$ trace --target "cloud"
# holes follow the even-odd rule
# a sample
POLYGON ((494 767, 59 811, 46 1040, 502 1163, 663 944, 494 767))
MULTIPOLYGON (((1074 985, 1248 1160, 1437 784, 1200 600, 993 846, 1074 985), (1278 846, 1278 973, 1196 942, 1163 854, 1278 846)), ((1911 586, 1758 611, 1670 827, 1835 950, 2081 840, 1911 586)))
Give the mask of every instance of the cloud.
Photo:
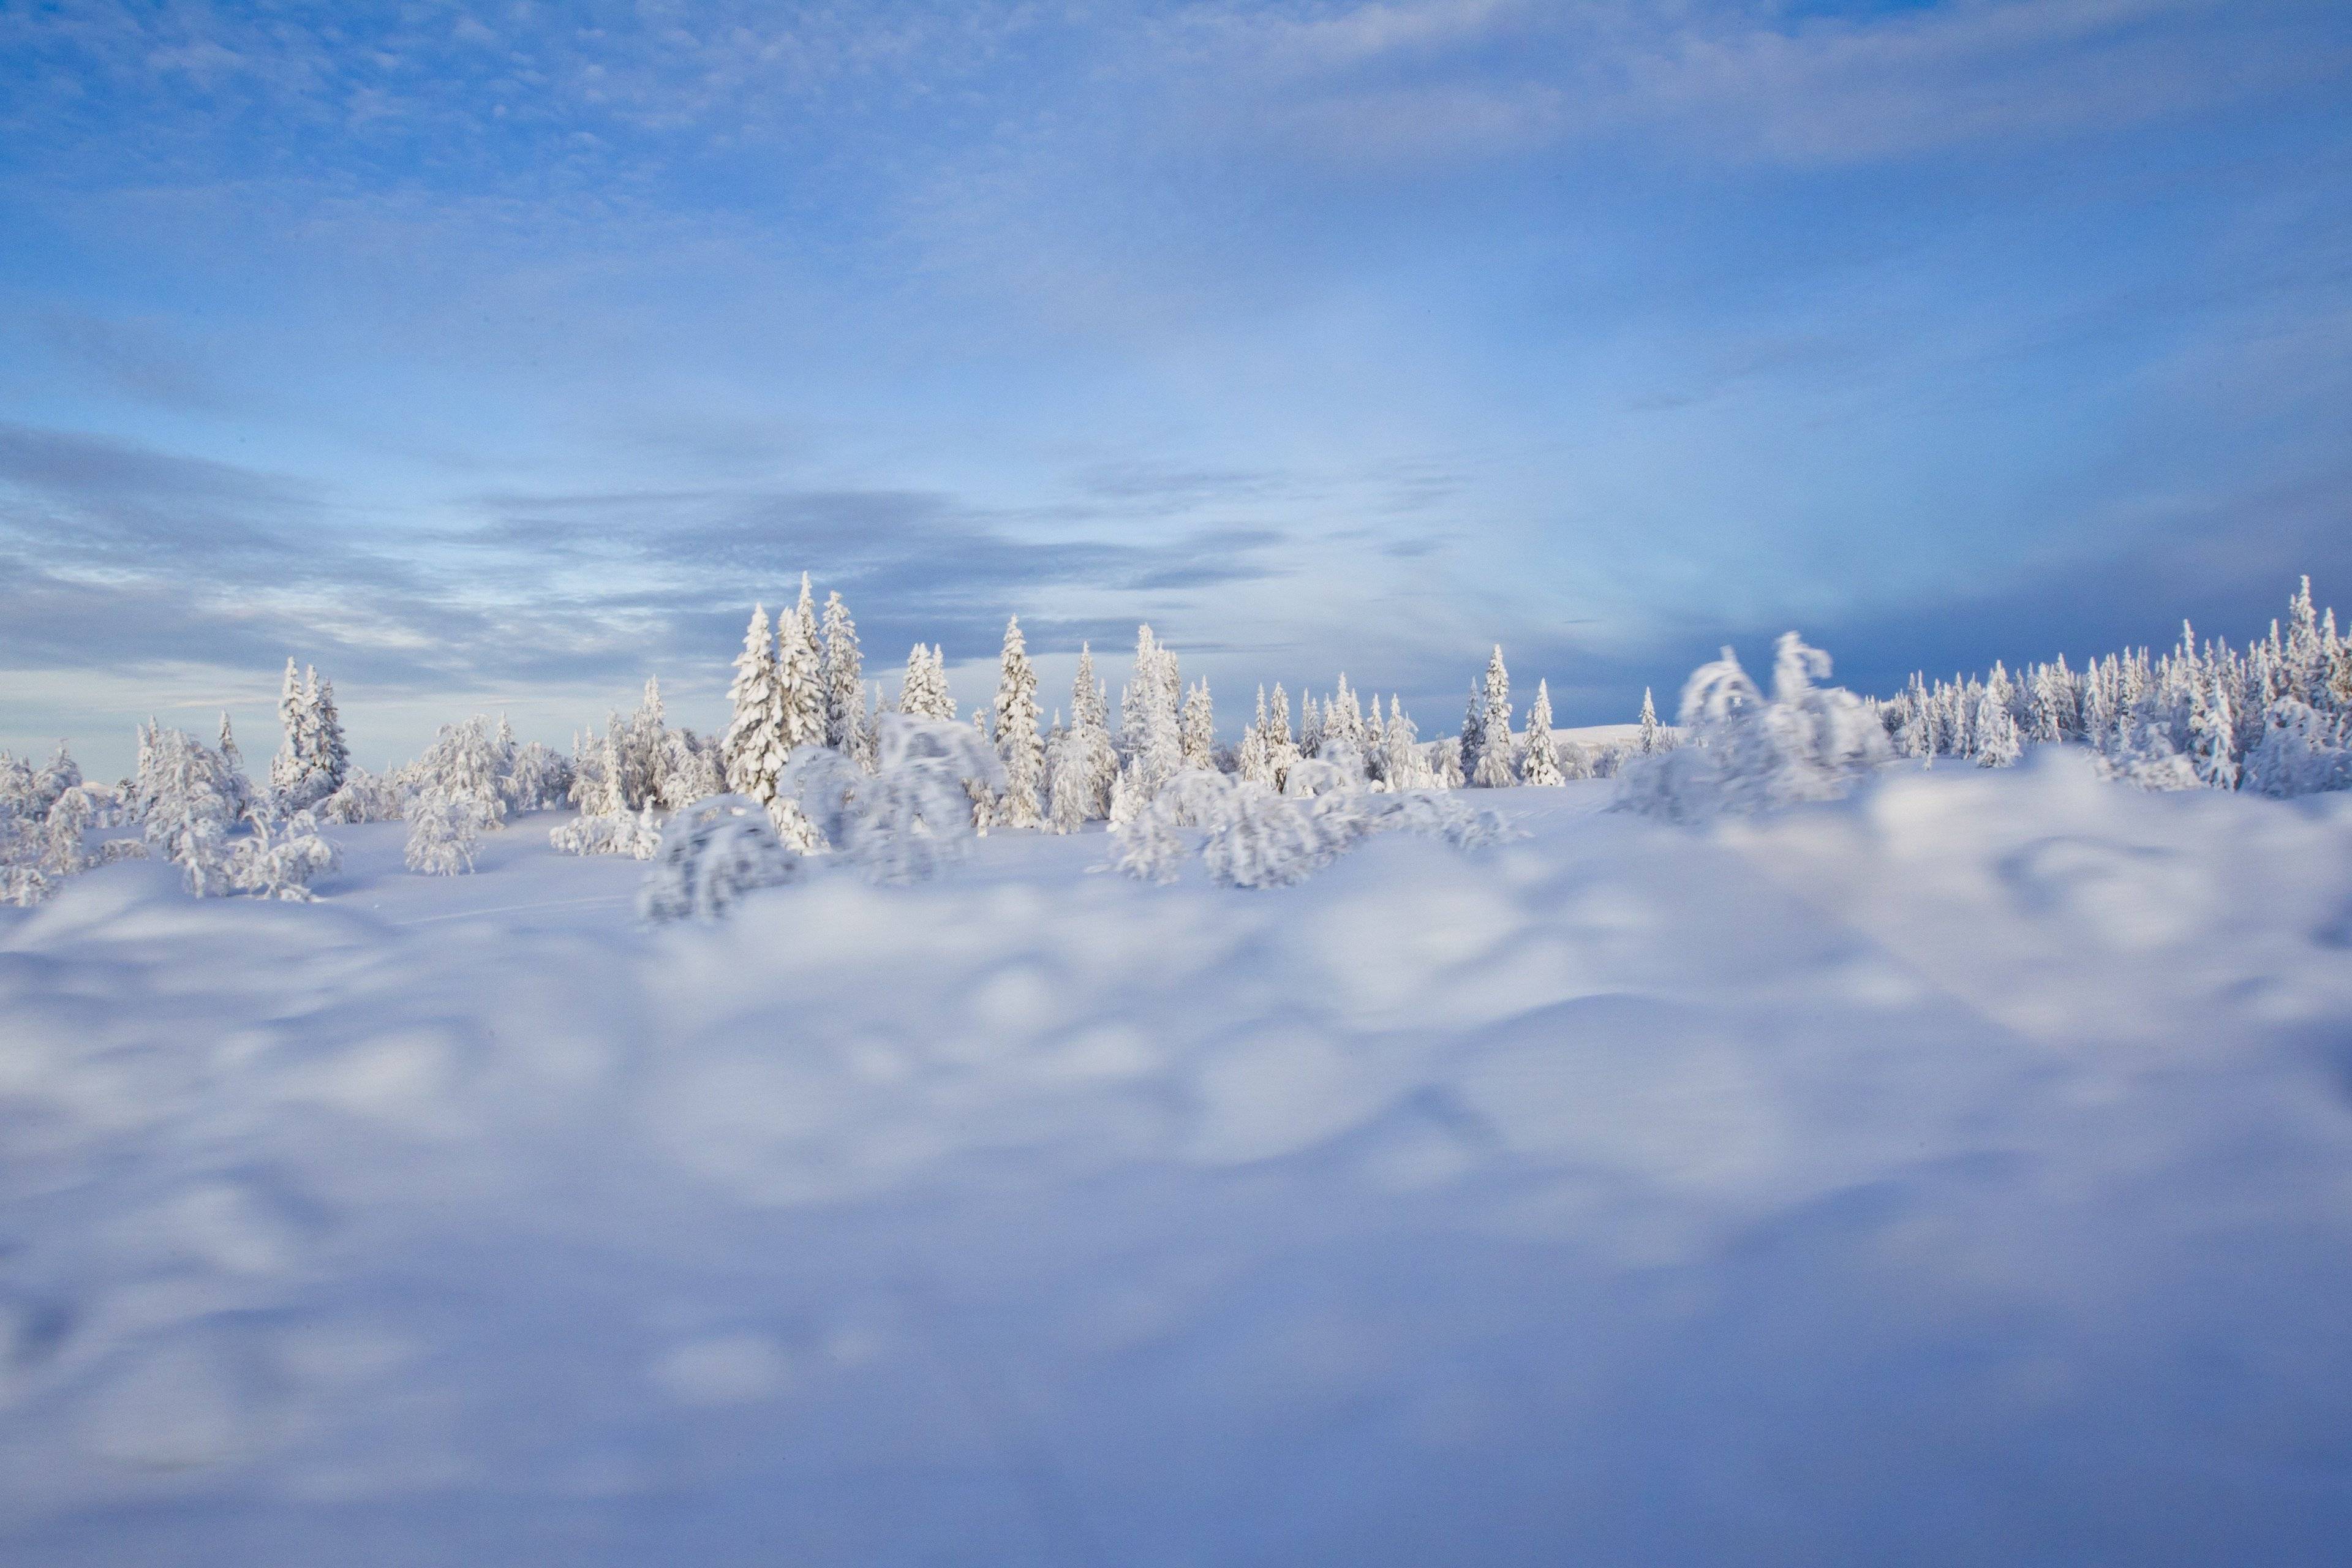
POLYGON ((1194 68, 1186 110, 1201 125, 1331 165, 1421 164, 1508 155, 1568 143, 1666 139, 1693 154, 1736 163, 1843 164, 2109 131, 2328 79, 2352 58, 2344 29, 2314 7, 2254 0, 1971 0, 1839 16, 1745 5, 1559 5, 1516 0, 1429 0, 1336 7, 1199 8, 1177 14, 1161 33, 1194 68))

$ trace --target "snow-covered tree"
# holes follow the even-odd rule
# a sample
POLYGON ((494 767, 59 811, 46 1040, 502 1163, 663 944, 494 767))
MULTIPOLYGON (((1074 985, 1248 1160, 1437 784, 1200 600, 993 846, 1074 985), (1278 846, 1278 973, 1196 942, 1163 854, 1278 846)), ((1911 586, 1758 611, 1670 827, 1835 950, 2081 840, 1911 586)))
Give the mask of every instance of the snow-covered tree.
POLYGON ((1539 679, 1538 696, 1528 713, 1519 781, 1528 785, 1551 786, 1563 784, 1551 728, 1551 710, 1548 691, 1548 679, 1539 679))
POLYGON ((1505 787, 1516 782, 1508 679, 1498 644, 1495 646, 1481 690, 1480 744, 1475 766, 1465 765, 1470 784, 1481 787, 1505 787))
POLYGON ((1157 644, 1148 625, 1139 627, 1136 668, 1122 700, 1123 764, 1113 786, 1110 819, 1119 823, 1150 802, 1162 784, 1182 768, 1175 656, 1157 644))
POLYGON ((786 754, 801 746, 826 744, 826 696, 814 630, 814 617, 804 576, 800 611, 784 620, 778 637, 777 679, 781 695, 782 742, 786 754))
POLYGON ((775 798, 777 779, 786 761, 784 700, 764 605, 755 606, 742 648, 734 662, 735 674, 728 693, 732 715, 722 745, 725 778, 730 789, 765 805, 775 798))
POLYGON ((780 843, 764 805, 745 796, 719 794, 677 811, 662 830, 639 894, 639 915, 650 923, 691 919, 717 921, 748 891, 789 881, 798 869, 798 857, 780 843))
POLYGON ((1778 640, 1772 699, 1768 702, 1730 650, 1694 673, 1684 689, 1678 721, 1685 743, 1664 752, 1629 761, 1620 776, 1618 807, 1691 822, 1720 815, 1746 815, 1839 795, 1892 755, 1883 726, 1864 702, 1849 691, 1814 684, 1830 674, 1830 658, 1790 633, 1778 640))
POLYGON ((1055 742, 1050 757, 1050 822, 1057 833, 1074 833, 1086 822, 1108 817, 1118 762, 1108 728, 1107 689, 1097 675, 1089 647, 1083 644, 1072 690, 1071 722, 1055 742))
POLYGON ((330 682, 321 679, 313 666, 298 677, 296 662, 289 658, 281 685, 278 712, 286 734, 282 749, 271 764, 270 787, 282 810, 297 810, 315 805, 341 787, 349 767, 349 755, 330 682))
POLYGON ((1645 687, 1638 722, 1639 731, 1635 742, 1635 753, 1642 756, 1651 756, 1666 748, 1667 742, 1656 715, 1652 689, 1645 687))
POLYGON ((1458 776, 1465 786, 1475 779, 1481 756, 1486 749, 1485 728, 1486 698, 1480 683, 1475 678, 1471 683, 1458 742, 1458 776))
POLYGON ((481 825, 478 804, 467 797, 440 792, 428 792, 419 795, 409 810, 410 834, 404 855, 407 869, 424 875, 450 876, 470 873, 474 868, 474 852, 481 825))
POLYGON ((781 791, 817 843, 827 844, 876 881, 902 882, 927 878, 963 852, 975 831, 967 781, 975 780, 994 790, 1003 786, 1003 765, 986 739, 971 727, 900 713, 886 713, 877 718, 877 766, 870 776, 829 748, 809 747, 794 752, 780 782, 781 791))
POLYGON ((918 644, 910 649, 897 710, 908 716, 951 722, 956 717, 956 705, 946 685, 943 648, 918 644))
POLYGON ((1182 767, 1213 769, 1216 744, 1213 706, 1207 679, 1203 677, 1186 692, 1180 716, 1180 757, 1182 767))
POLYGON ((1045 780, 1045 759, 1038 729, 1037 678, 1025 652, 1025 641, 1016 617, 1008 618, 1001 656, 1000 675, 993 711, 995 749, 1001 761, 1005 782, 1002 791, 993 797, 992 816, 997 826, 1018 828, 1038 827, 1045 823, 1042 803, 1045 780))
POLYGON ((822 621, 821 676, 825 696, 825 743, 867 766, 871 762, 870 737, 866 733, 862 656, 854 621, 838 591, 829 593, 822 621))
MULTIPOLYGON (((1499 817, 1429 792, 1385 793, 1352 786, 1285 796, 1243 780, 1206 770, 1185 770, 1175 775, 1148 806, 1113 830, 1115 868, 1144 881, 1172 882, 1190 847, 1186 829, 1203 829, 1201 855, 1213 882, 1237 888, 1278 888, 1300 881, 1375 832, 1397 830, 1431 834, 1466 850, 1494 841, 1506 834, 1499 817)), ((1334 763, 1303 759, 1295 771, 1304 780, 1339 772, 1334 763)), ((1335 741, 1335 749, 1352 754, 1352 746, 1335 741)))
MULTIPOLYGON (((350 769, 342 785, 313 809, 318 821, 343 825, 401 820, 405 807, 404 792, 397 779, 378 775, 355 765, 350 769)), ((554 799, 562 799, 560 791, 554 799)))
POLYGON ((151 724, 142 729, 137 795, 146 842, 159 854, 181 868, 190 890, 200 897, 230 891, 226 840, 239 814, 237 782, 219 753, 181 731, 151 724))
POLYGON ((1391 694, 1391 710, 1384 731, 1382 776, 1391 792, 1436 788, 1440 784, 1430 766, 1425 750, 1419 742, 1415 726, 1402 708, 1399 697, 1391 694))

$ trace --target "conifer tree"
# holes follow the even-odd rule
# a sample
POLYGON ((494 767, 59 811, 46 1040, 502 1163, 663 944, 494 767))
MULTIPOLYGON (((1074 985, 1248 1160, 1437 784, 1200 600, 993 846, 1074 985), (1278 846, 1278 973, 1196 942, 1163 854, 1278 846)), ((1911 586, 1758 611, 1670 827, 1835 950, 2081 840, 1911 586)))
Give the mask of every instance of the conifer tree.
POLYGON ((779 627, 776 680, 781 695, 782 745, 786 753, 803 745, 824 745, 826 741, 826 698, 819 666, 819 652, 813 635, 814 622, 804 575, 801 607, 779 627))
POLYGON ((1391 693, 1389 718, 1383 734, 1383 775, 1391 791, 1430 788, 1438 782, 1431 770, 1425 753, 1419 743, 1415 725, 1402 709, 1398 694, 1391 693))
POLYGON ((1038 731, 1037 679, 1025 650, 1025 639, 1015 616, 1008 619, 1001 656, 1000 678, 994 705, 994 742, 1005 773, 1005 786, 996 804, 995 819, 1000 825, 1011 827, 1035 827, 1043 825, 1042 797, 1045 781, 1045 755, 1038 731))
POLYGON ((756 607, 746 633, 744 646, 734 663, 735 675, 729 691, 732 715, 722 745, 729 789, 766 805, 776 798, 776 782, 786 759, 783 704, 768 618, 762 605, 756 607))
POLYGON ((1471 684, 1458 742, 1459 767, 1465 784, 1475 781, 1480 759, 1486 749, 1485 726, 1486 699, 1477 680, 1474 679, 1471 684))
POLYGON ((341 786, 349 773, 349 753, 331 681, 310 672, 307 700, 311 713, 312 748, 309 761, 309 790, 314 799, 322 799, 341 786))
POLYGON ((1208 682, 1204 678, 1194 684, 1184 699, 1180 720, 1180 751, 1182 767, 1210 769, 1214 767, 1215 738, 1213 710, 1208 682))
POLYGON ((861 653, 854 622, 838 591, 830 593, 823 615, 822 679, 825 698, 825 743, 854 757, 860 750, 859 731, 863 723, 865 707, 861 653))
POLYGON ((1484 787, 1503 787, 1516 782, 1513 762, 1514 740, 1510 725, 1511 710, 1507 675, 1498 644, 1495 648, 1485 676, 1481 728, 1483 742, 1470 783, 1484 787))
POLYGON ((1556 786, 1565 782, 1559 769, 1551 730, 1551 708, 1549 698, 1547 679, 1539 679, 1538 695, 1528 712, 1519 782, 1534 786, 1556 786))
POLYGON ((1635 747, 1637 754, 1643 756, 1654 755, 1664 748, 1664 738, 1655 710, 1651 688, 1645 687, 1639 719, 1639 732, 1635 747))

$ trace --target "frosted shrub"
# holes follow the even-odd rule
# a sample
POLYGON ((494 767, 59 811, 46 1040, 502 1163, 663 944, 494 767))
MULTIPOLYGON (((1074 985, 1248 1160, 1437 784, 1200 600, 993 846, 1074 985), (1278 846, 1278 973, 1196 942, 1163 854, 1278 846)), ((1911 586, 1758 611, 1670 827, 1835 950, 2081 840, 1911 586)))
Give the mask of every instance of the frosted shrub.
POLYGON ((261 813, 252 816, 252 836, 235 842, 228 858, 228 880, 235 890, 263 898, 294 901, 312 901, 311 883, 318 875, 339 868, 341 857, 336 847, 317 833, 315 820, 310 812, 299 812, 275 825, 261 813))
POLYGON ((2267 708, 2263 737, 2243 761, 2242 788, 2267 795, 2288 796, 2352 788, 2352 749, 2347 749, 2345 721, 2322 713, 2307 703, 2289 697, 2273 702, 2267 708))
POLYGON ((932 876, 943 864, 964 854, 974 833, 971 781, 992 791, 1003 788, 1004 772, 993 746, 974 728, 905 713, 879 715, 877 724, 877 768, 870 777, 838 752, 814 745, 795 749, 777 782, 777 800, 818 846, 828 846, 879 882, 907 882, 932 876))
POLYGON ((661 922, 689 919, 716 921, 746 891, 789 881, 797 870, 797 858, 778 839, 764 806, 742 795, 719 795, 703 799, 676 813, 662 830, 639 896, 639 913, 647 921, 661 922))
MULTIPOLYGON (((1303 880, 1375 832, 1400 830, 1427 834, 1465 850, 1496 841, 1507 834, 1499 816, 1448 796, 1423 791, 1385 792, 1357 786, 1327 789, 1313 795, 1278 795, 1261 784, 1203 770, 1187 770, 1170 779, 1149 807, 1113 829, 1114 868, 1140 880, 1173 882, 1190 848, 1185 827, 1206 828, 1200 853, 1212 879, 1221 885, 1244 888, 1286 887, 1303 880)), ((1294 763, 1290 773, 1324 765, 1318 760, 1294 763)))
POLYGON ((316 809, 316 817, 325 822, 345 826, 399 820, 404 816, 402 792, 393 779, 353 765, 349 769, 342 784, 325 798, 316 809))
POLYGON ((474 868, 474 848, 488 816, 479 799, 471 795, 428 788, 413 803, 409 815, 411 832, 405 847, 404 863, 410 870, 425 875, 449 876, 470 873, 474 868))
POLYGON ((650 803, 634 816, 625 811, 581 816, 550 830, 550 844, 560 852, 575 855, 614 855, 643 860, 654 858, 662 840, 662 829, 650 803))
POLYGON ((2133 726, 2126 718, 2103 752, 2093 758, 2098 776, 2152 792, 2169 792, 2204 787, 2205 781, 2199 775, 2193 757, 2177 751, 2168 735, 2158 726, 2133 726))
POLYGON ((1678 726, 1685 742, 1671 751, 1624 760, 1615 807, 1684 822, 1703 822, 1719 815, 1755 815, 1805 802, 1838 798, 1892 755, 1883 724, 1864 701, 1843 689, 1816 686, 1831 670, 1830 657, 1788 632, 1777 644, 1773 696, 1768 700, 1729 649, 1693 673, 1683 692, 1678 726))

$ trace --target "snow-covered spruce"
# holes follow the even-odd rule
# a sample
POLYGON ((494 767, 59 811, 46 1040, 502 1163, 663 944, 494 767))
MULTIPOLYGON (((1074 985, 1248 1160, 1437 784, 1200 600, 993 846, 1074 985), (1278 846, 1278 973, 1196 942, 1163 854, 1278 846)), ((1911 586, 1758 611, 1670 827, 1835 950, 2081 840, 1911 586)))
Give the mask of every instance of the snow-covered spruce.
POLYGON ((719 919, 745 892, 791 880, 799 858, 778 839, 765 806, 745 796, 721 794, 692 804, 675 813, 662 828, 637 900, 640 916, 649 922, 719 919))

